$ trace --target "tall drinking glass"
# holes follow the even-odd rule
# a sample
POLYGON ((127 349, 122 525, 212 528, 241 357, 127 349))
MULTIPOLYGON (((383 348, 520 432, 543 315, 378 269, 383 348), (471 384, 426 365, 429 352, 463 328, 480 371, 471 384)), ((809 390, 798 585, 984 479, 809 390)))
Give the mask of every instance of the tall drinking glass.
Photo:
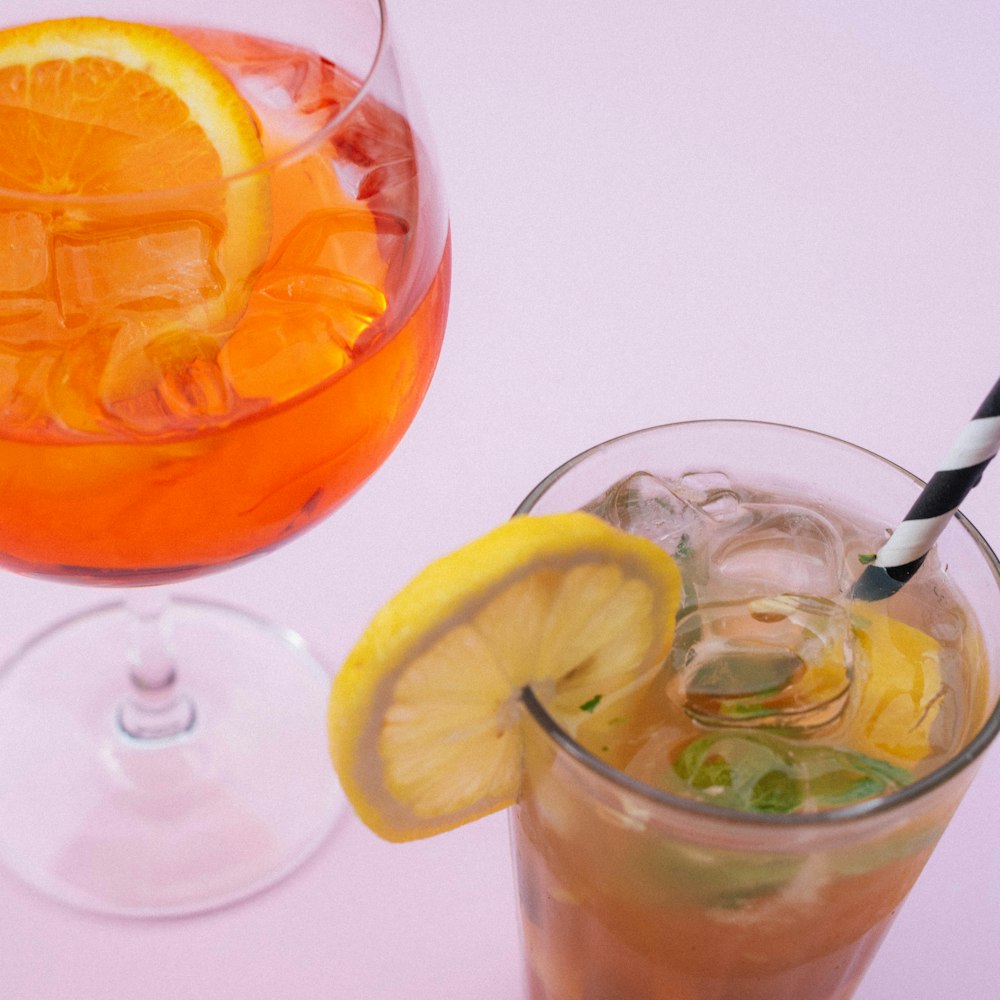
MULTIPOLYGON (((718 705, 720 673, 702 675, 695 716, 679 745, 716 747, 685 771, 693 756, 663 750, 650 768, 647 750, 659 740, 677 747, 676 735, 658 733, 656 719, 616 761, 600 741, 576 742, 547 712, 540 695, 528 692, 522 789, 512 822, 530 1000, 848 1000, 971 781, 981 755, 1000 727, 1000 564, 971 523, 958 515, 938 541, 938 581, 961 596, 946 612, 915 580, 886 605, 853 605, 853 627, 896 637, 896 643, 943 650, 933 663, 949 676, 936 691, 864 689, 879 694, 875 707, 853 690, 855 719, 868 722, 861 734, 903 761, 950 739, 957 749, 880 796, 837 805, 861 784, 901 773, 866 756, 849 758, 862 771, 845 784, 840 754, 815 767, 812 793, 827 806, 812 812, 787 811, 798 787, 768 753, 780 745, 808 765, 836 721, 804 726, 787 741, 789 720, 747 721, 771 692, 743 690, 729 706, 733 727, 704 719, 705 706, 718 705), (698 794, 691 798, 641 775, 684 774, 698 794), (710 801, 739 793, 756 806, 749 811, 710 801), (741 763, 729 749, 742 742, 759 760, 741 763), (895 697, 927 699, 923 706, 892 703, 895 697), (739 790, 735 770, 755 771, 739 790), (884 614, 908 623, 892 626, 884 614)), ((718 420, 655 427, 602 444, 558 468, 529 495, 518 512, 543 514, 588 506, 624 526, 656 536, 683 562, 716 545, 707 572, 733 573, 743 583, 775 555, 793 574, 814 556, 822 522, 852 531, 854 523, 893 526, 923 486, 914 476, 869 452, 826 436, 783 426, 718 420), (750 543, 715 542, 713 522, 742 517, 736 497, 745 486, 801 498, 800 509, 765 513, 750 543), (661 479, 692 486, 684 498, 702 511, 678 510, 656 483, 661 479), (670 521, 688 517, 689 531, 678 537, 670 521)), ((801 602, 795 594, 756 606, 762 629, 801 602)), ((721 611, 707 606, 696 610, 702 630, 733 639, 721 611)), ((678 622, 689 621, 696 598, 689 583, 678 622)), ((889 644, 871 661, 871 677, 895 651, 889 644)), ((742 667, 761 665, 743 652, 742 667)), ((819 558, 808 572, 827 573, 819 558)))
POLYGON ((50 31, 0 34, 0 504, 0 566, 73 583, 136 588, 31 640, 0 673, 0 858, 25 880, 70 905, 126 915, 179 914, 220 906, 270 885, 301 862, 323 839, 341 805, 324 746, 327 675, 298 637, 248 613, 170 596, 151 586, 226 567, 286 542, 335 509, 377 469, 409 426, 431 380, 445 326, 450 276, 448 219, 428 132, 390 29, 385 0, 291 0, 267 5, 232 0, 7 0, 0 12, 0 29, 79 16, 168 27, 169 36, 88 22, 50 31))

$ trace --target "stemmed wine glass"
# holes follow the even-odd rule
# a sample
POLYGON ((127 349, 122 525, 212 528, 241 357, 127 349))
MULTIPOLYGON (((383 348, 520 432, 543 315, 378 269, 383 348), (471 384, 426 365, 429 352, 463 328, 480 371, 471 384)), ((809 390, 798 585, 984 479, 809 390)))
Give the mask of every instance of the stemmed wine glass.
MULTIPOLYGON (((16 100, 26 91, 39 103, 45 86, 12 87, 11 46, 0 48, 0 413, 0 564, 10 570, 79 583, 123 587, 123 596, 49 628, 12 655, 0 675, 0 858, 23 879, 69 905, 120 915, 184 914, 224 905, 272 884, 307 857, 327 833, 341 801, 325 752, 326 674, 297 635, 229 607, 168 596, 163 584, 231 565, 279 545, 330 513, 382 463, 413 419, 435 368, 446 317, 450 278, 449 223, 427 131, 388 26, 385 0, 298 0, 252 5, 234 0, 90 0, 87 16, 162 26, 207 57, 243 100, 234 112, 227 86, 210 87, 204 130, 220 150, 235 142, 254 162, 192 179, 175 139, 146 161, 119 162, 108 107, 130 122, 144 101, 99 85, 93 123, 67 111, 58 136, 26 167, 32 113, 64 114, 16 100)), ((0 28, 79 15, 71 0, 7 0, 0 28)))

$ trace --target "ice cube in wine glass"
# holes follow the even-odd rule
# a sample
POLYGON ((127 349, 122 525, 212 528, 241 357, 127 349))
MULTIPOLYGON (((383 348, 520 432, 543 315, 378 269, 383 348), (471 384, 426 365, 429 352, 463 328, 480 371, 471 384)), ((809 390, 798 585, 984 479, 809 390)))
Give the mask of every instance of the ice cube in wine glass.
POLYGON ((53 255, 54 271, 59 308, 67 325, 75 325, 122 310, 134 313, 148 313, 155 317, 169 311, 187 309, 216 301, 223 290, 221 277, 214 262, 215 240, 207 225, 193 219, 182 219, 157 226, 146 224, 76 235, 61 234, 54 240, 53 255))
POLYGON ((141 431, 176 429, 198 416, 202 423, 228 413, 230 396, 213 357, 244 306, 244 295, 228 287, 215 258, 218 240, 209 226, 197 219, 178 217, 155 225, 124 222, 79 233, 56 235, 52 254, 57 306, 65 326, 87 334, 72 356, 60 360, 64 370, 54 404, 64 423, 79 429, 91 429, 110 419, 141 431))
POLYGON ((49 270, 48 236, 43 220, 35 213, 24 211, 0 212, 0 295, 11 295, 27 298, 36 297, 40 288, 48 280, 49 270))
POLYGON ((380 234, 369 215, 351 211, 333 211, 311 214, 288 237, 274 263, 260 281, 238 330, 230 337, 220 353, 219 362, 228 382, 243 399, 285 400, 331 377, 372 346, 385 327, 382 321, 388 305, 384 289, 386 266, 378 240, 383 237, 405 240, 405 232, 380 234))
POLYGON ((217 63, 235 84, 261 122, 261 136, 267 156, 308 140, 354 96, 360 84, 349 80, 336 66, 316 53, 247 35, 239 35, 220 40, 216 34, 185 27, 183 34, 196 44, 201 41, 212 45, 217 63))
POLYGON ((64 332, 58 323, 53 304, 44 295, 49 276, 48 235, 42 218, 35 213, 24 211, 0 212, 0 415, 15 424, 23 423, 41 406, 49 364, 45 354, 55 340, 60 341, 64 332))

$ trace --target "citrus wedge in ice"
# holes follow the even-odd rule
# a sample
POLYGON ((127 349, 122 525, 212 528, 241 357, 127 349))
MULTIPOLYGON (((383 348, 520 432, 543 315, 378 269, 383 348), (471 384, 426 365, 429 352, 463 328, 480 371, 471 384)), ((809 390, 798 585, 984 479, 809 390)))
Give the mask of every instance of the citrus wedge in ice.
POLYGON ((856 665, 857 704, 853 714, 849 740, 855 748, 870 755, 904 766, 912 766, 932 752, 931 730, 939 711, 942 692, 939 643, 929 635, 911 626, 866 608, 859 617, 855 630, 856 640, 866 662, 856 665))
POLYGON ((651 541, 624 533, 585 513, 516 518, 428 567, 379 611, 335 678, 329 712, 331 752, 344 789, 360 817, 380 836, 397 842, 432 835, 509 805, 517 793, 520 759, 521 691, 530 684, 568 727, 588 716, 597 699, 608 705, 656 668, 671 646, 681 578, 671 558, 651 541))
POLYGON ((113 400, 149 389, 163 369, 190 362, 205 345, 187 331, 212 331, 232 324, 245 307, 251 278, 267 254, 270 238, 270 201, 267 177, 252 171, 265 159, 253 115, 229 80, 193 47, 165 28, 91 17, 36 22, 0 31, 0 235, 0 321, 10 342, 71 341, 73 332, 92 331, 87 349, 101 389, 94 389, 73 365, 80 397, 99 394, 113 400))

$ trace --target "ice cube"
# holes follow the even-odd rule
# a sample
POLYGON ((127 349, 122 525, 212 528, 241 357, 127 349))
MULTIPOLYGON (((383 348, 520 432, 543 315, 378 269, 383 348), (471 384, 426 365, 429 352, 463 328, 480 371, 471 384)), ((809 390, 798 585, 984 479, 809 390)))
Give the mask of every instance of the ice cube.
POLYGON ((52 359, 43 355, 28 355, 6 351, 0 344, 0 423, 9 428, 27 424, 44 417, 44 401, 49 371, 52 365, 52 359))
POLYGON ((52 357, 44 396, 46 412, 53 422, 69 430, 91 433, 106 425, 106 415, 102 407, 97 387, 106 356, 107 339, 100 331, 90 331, 69 349, 52 357))
POLYGON ((682 475, 675 487, 676 492, 713 521, 720 523, 737 524, 743 523, 747 518, 742 499, 732 485, 728 476, 721 472, 689 472, 682 475))
POLYGON ((668 696, 692 718, 701 723, 743 727, 781 727, 805 730, 830 723, 842 713, 849 695, 853 661, 853 638, 847 608, 829 599, 789 594, 779 596, 703 603, 684 612, 679 617, 669 664, 668 696))
POLYGON ((844 546, 837 531, 825 517, 813 510, 787 503, 744 503, 740 510, 750 518, 749 523, 740 520, 735 531, 718 533, 712 537, 707 557, 711 565, 711 577, 707 590, 711 598, 792 593, 831 597, 842 594, 848 581, 844 546))
POLYGON ((369 100, 360 104, 344 127, 333 135, 332 144, 336 154, 334 166, 344 187, 360 200, 378 202, 383 191, 393 190, 393 203, 399 204, 416 194, 417 162, 415 156, 413 135, 407 120, 399 114, 369 100), (407 187, 411 188, 408 192, 400 190, 407 187))
POLYGON ((118 422, 144 433, 158 433, 195 429, 214 424, 232 413, 233 393, 218 363, 218 334, 200 331, 198 324, 165 323, 160 315, 148 320, 140 314, 99 329, 106 343, 94 394, 105 413, 118 422))
POLYGON ((142 226, 93 233, 86 237, 57 236, 54 246, 54 271, 60 312, 67 324, 80 324, 121 311, 161 313, 172 310, 184 310, 221 298, 222 282, 214 263, 215 239, 209 227, 196 220, 181 220, 156 227, 142 226))
POLYGON ((13 354, 23 355, 29 353, 60 353, 81 336, 79 330, 68 330, 60 323, 54 302, 41 298, 0 297, 0 349, 13 354))
MULTIPOLYGON (((273 268, 274 276, 268 278, 269 294, 284 298, 279 286, 284 282, 296 282, 298 275, 325 275, 337 280, 357 284, 348 294, 355 299, 360 295, 371 300, 361 305, 362 310, 378 316, 386 309, 384 289, 391 283, 388 262, 402 262, 409 240, 409 227, 405 221, 386 214, 357 210, 314 211, 286 237, 273 268)), ((345 292, 336 290, 329 298, 339 299, 345 292)), ((355 337, 345 335, 345 340, 353 344, 355 337)))
MULTIPOLYGON (((290 49, 268 47, 255 50, 247 48, 236 71, 241 91, 263 122, 262 136, 271 143, 277 136, 281 150, 306 141, 336 115, 349 97, 344 88, 333 86, 334 69, 317 55, 290 49)), ((266 149, 268 154, 280 149, 266 149)))
POLYGON ((47 232, 43 221, 38 215, 28 212, 0 212, 0 293, 29 293, 46 283, 49 272, 49 257, 47 232))
POLYGON ((262 290, 254 294, 242 322, 220 351, 219 364, 229 383, 242 398, 280 401, 294 397, 329 378, 353 362, 359 338, 370 334, 385 302, 377 290, 340 276, 302 273, 276 276, 262 290))
MULTIPOLYGON (((273 156, 312 139, 357 96, 361 84, 350 73, 316 55, 301 52, 287 46, 244 38, 219 53, 217 41, 212 41, 222 67, 235 82, 259 118, 266 155, 273 156)), ((412 132, 404 116, 369 98, 355 106, 351 116, 336 129, 325 147, 317 147, 317 154, 335 171, 345 191, 354 199, 370 200, 384 190, 414 183, 417 173, 412 132)))
POLYGON ((699 536, 703 518, 697 507, 677 492, 669 481, 644 471, 639 471, 618 482, 583 508, 625 531, 651 539, 677 558, 684 559, 692 552, 692 536, 699 536))

